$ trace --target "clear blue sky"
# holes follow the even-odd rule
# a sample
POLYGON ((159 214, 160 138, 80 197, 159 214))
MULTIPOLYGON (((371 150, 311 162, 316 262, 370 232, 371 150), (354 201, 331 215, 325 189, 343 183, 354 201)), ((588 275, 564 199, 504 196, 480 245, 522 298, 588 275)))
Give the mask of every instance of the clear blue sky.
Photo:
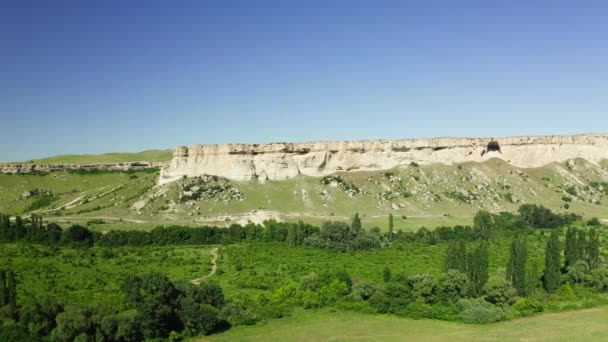
POLYGON ((608 1, 345 1, 334 0, 316 1, 156 1, 130 0, 84 1, 2 0, 0 10, 0 161, 21 160, 59 154, 131 151, 201 143, 292 141, 447 136, 491 136, 607 132, 608 124, 608 1))

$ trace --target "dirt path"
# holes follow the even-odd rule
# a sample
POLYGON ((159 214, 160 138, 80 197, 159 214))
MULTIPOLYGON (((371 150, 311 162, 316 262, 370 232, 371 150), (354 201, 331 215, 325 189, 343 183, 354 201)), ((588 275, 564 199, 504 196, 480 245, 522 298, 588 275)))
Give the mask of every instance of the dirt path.
POLYGON ((217 247, 212 249, 210 253, 212 256, 211 264, 212 266, 211 271, 206 275, 200 278, 194 279, 190 281, 195 285, 200 285, 201 282, 207 278, 210 277, 216 273, 217 269, 218 248, 217 247))
POLYGON ((134 223, 148 223, 148 221, 137 220, 133 219, 129 219, 116 217, 96 216, 65 216, 61 217, 51 217, 45 218, 46 220, 51 221, 83 221, 93 219, 111 220, 118 221, 122 221, 134 223))

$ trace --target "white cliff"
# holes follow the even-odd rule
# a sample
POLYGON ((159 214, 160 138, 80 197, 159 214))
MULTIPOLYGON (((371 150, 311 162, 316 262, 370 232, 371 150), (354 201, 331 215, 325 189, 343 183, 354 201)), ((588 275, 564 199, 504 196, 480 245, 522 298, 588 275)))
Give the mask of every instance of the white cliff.
POLYGON ((585 134, 569 136, 543 136, 492 138, 447 138, 347 141, 292 143, 201 145, 186 147, 177 147, 170 163, 161 169, 160 184, 171 182, 184 176, 215 175, 234 180, 279 180, 295 177, 299 175, 322 176, 342 171, 361 171, 382 170, 412 163, 425 164, 437 163, 452 164, 467 162, 482 162, 491 158, 500 158, 517 167, 526 168, 538 167, 554 162, 561 162, 575 158, 583 158, 592 162, 597 162, 608 158, 608 134, 585 134))

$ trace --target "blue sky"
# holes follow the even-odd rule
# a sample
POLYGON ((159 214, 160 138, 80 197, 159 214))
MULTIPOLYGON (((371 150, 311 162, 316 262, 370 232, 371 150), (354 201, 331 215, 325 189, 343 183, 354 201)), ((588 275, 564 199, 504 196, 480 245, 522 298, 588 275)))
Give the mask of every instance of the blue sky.
POLYGON ((284 1, 117 1, 58 1, 1 0, 0 9, 0 161, 23 160, 59 154, 131 151, 204 143, 294 141, 449 136, 493 136, 606 132, 608 125, 608 2, 604 1, 284 1))

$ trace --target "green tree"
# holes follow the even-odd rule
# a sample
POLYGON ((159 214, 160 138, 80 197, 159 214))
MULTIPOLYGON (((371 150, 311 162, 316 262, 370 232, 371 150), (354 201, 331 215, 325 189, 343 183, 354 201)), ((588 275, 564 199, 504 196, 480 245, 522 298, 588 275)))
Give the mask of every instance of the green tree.
POLYGON ((286 241, 289 246, 295 246, 297 243, 296 230, 296 226, 292 225, 289 225, 287 234, 286 241))
POLYGON ((483 288, 487 282, 488 278, 489 259, 488 254, 487 245, 484 240, 470 253, 469 260, 468 275, 471 282, 471 287, 472 293, 476 296, 482 293, 483 288))
POLYGON ((4 270, 0 270, 0 307, 2 307, 6 305, 8 305, 8 289, 6 283, 6 271, 4 270))
POLYGON ((392 241, 394 232, 394 218, 392 213, 389 213, 389 241, 392 241))
POLYGON ((578 260, 576 261, 583 260, 587 260, 588 256, 587 254, 588 252, 588 246, 589 248, 586 231, 584 229, 580 229, 579 231, 578 229, 577 244, 577 252, 578 260))
POLYGON ((51 338, 52 341, 90 341, 89 336, 94 336, 95 329, 92 317, 94 313, 91 308, 81 308, 70 306, 65 311, 58 314, 56 318, 56 328, 52 331, 51 338))
POLYGON ((145 338, 166 337, 172 329, 178 331, 181 325, 176 310, 179 293, 174 286, 165 275, 159 274, 149 274, 141 277, 128 277, 123 284, 123 290, 129 306, 137 309, 143 333, 145 338))
POLYGON ((488 302, 499 305, 510 305, 514 303, 517 295, 517 290, 512 286, 510 282, 501 277, 494 277, 490 279, 484 288, 484 297, 488 302))
POLYGON ((385 283, 386 283, 390 282, 391 278, 391 272, 390 268, 386 267, 385 267, 383 271, 383 279, 385 283))
POLYGON ((468 274, 468 262, 467 245, 464 240, 459 240, 456 244, 454 254, 454 263, 455 267, 452 269, 455 269, 462 273, 468 274))
POLYGON ((564 250, 566 265, 566 267, 570 266, 580 259, 579 252, 577 230, 575 227, 570 227, 567 231, 566 235, 565 252, 564 250))
POLYGON ((487 240, 491 238, 493 234, 494 222, 492 215, 487 211, 481 210, 476 213, 474 220, 474 233, 477 238, 487 240))
POLYGON ((361 220, 359 216, 359 213, 356 213, 353 218, 352 220, 351 229, 351 233, 352 237, 354 237, 358 235, 362 230, 362 225, 361 220))
POLYGON ((444 302, 451 303, 455 303, 459 300, 466 297, 470 291, 470 283, 467 275, 456 270, 450 269, 442 275, 439 282, 438 291, 440 293, 440 297, 444 302))
POLYGON ((415 301, 425 303, 429 303, 433 301, 433 296, 435 295, 437 284, 435 279, 432 274, 416 274, 408 278, 408 283, 410 287, 411 291, 410 293, 415 301))
POLYGON ((520 295, 525 295, 527 286, 526 279, 526 264, 528 255, 526 235, 521 235, 514 238, 511 245, 510 256, 507 266, 507 280, 510 282, 520 295))
POLYGON ((529 294, 534 293, 534 292, 540 285, 539 280, 540 280, 538 267, 538 263, 536 261, 531 263, 531 266, 527 269, 526 280, 527 283, 526 288, 527 288, 526 293, 529 294))
POLYGON ((17 306, 17 283, 14 272, 12 270, 8 270, 6 274, 7 281, 6 289, 7 287, 7 303, 11 308, 14 312, 17 306))
POLYGON ((553 231, 551 234, 549 241, 547 242, 545 254, 545 268, 543 278, 543 286, 547 292, 552 293, 556 291, 560 287, 561 267, 560 257, 561 253, 559 239, 557 232, 553 231))
POLYGON ((218 309, 208 304, 197 302, 193 297, 182 297, 179 302, 180 307, 179 311, 179 315, 184 327, 185 331, 188 336, 194 336, 202 334, 209 334, 216 325, 218 321, 217 317, 219 312, 218 309))
POLYGON ((589 233, 588 251, 587 252, 589 263, 590 269, 594 269, 600 266, 600 245, 599 236, 598 232, 596 228, 592 228, 589 233))
POLYGON ((19 309, 19 324, 24 330, 28 331, 30 335, 42 338, 49 335, 56 326, 56 318, 59 313, 63 312, 64 309, 62 305, 51 299, 44 299, 28 302, 19 309))

